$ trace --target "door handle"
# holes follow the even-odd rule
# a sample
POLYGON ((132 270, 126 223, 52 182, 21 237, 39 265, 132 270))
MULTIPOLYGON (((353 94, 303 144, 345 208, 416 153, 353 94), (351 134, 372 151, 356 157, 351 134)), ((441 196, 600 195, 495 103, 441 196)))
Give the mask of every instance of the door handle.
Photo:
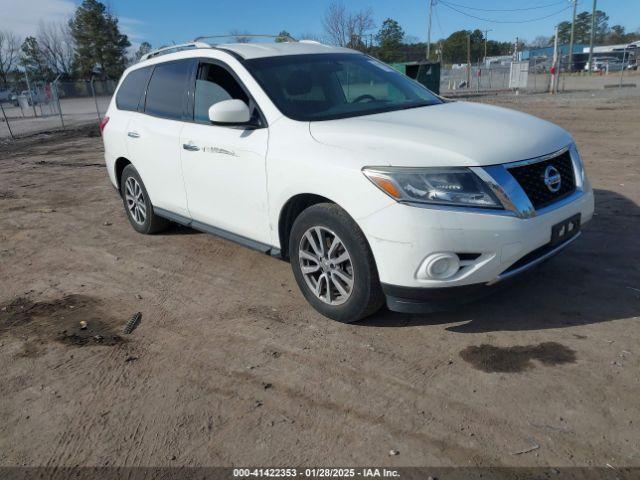
POLYGON ((197 145, 189 144, 185 144, 187 143, 183 144, 183 149, 184 149, 188 151, 199 151, 200 149, 197 145))
POLYGON ((139 138, 140 136, 140 134, 134 131, 130 131, 126 134, 130 137, 133 138, 139 138))

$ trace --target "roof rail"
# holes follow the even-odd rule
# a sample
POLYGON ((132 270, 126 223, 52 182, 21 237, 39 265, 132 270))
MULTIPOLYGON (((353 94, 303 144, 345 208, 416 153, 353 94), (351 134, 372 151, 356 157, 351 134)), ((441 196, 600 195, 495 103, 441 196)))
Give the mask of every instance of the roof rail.
POLYGON ((186 50, 200 48, 212 48, 212 45, 204 42, 196 41, 160 48, 144 55, 139 59, 142 61, 158 56, 181 51, 186 50))
POLYGON ((237 33, 239 34, 215 35, 210 35, 200 36, 194 39, 193 42, 200 42, 205 39, 228 38, 240 38, 244 39, 255 38, 264 38, 283 39, 287 42, 297 42, 296 39, 288 35, 279 35, 257 34, 251 34, 237 33))

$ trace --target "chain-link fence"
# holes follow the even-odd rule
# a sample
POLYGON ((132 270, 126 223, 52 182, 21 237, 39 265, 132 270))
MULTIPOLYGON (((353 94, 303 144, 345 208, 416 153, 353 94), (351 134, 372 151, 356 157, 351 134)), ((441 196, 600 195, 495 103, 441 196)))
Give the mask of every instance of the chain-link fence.
POLYGON ((117 83, 111 80, 95 80, 64 82, 45 82, 36 80, 30 82, 30 89, 14 92, 1 102, 0 123, 0 138, 7 137, 17 137, 39 132, 68 128, 95 121, 97 124, 105 113, 117 83))
MULTIPOLYGON (((551 91, 554 79, 551 60, 515 62, 505 65, 493 65, 486 67, 460 65, 441 69, 440 91, 444 95, 483 93, 495 91, 517 91, 523 93, 542 93, 551 91)), ((624 68, 615 68, 605 69, 595 72, 587 72, 583 70, 570 72, 565 57, 558 68, 553 70, 558 72, 556 91, 563 92, 597 90, 608 88, 640 87, 640 72, 624 68)))
POLYGON ((474 92, 509 89, 509 74, 510 70, 508 66, 495 66, 484 68, 476 66, 466 67, 468 66, 456 66, 449 68, 443 68, 441 71, 440 92, 445 93, 460 91, 474 92))

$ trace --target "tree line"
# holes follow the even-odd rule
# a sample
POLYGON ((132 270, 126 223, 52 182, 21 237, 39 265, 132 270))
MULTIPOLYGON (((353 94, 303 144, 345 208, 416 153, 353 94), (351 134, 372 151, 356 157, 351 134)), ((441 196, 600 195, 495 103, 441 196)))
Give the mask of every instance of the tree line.
MULTIPOLYGON (((373 12, 370 8, 352 12, 348 11, 343 3, 332 3, 326 10, 323 22, 326 40, 330 43, 360 50, 370 54, 386 62, 397 62, 422 60, 426 59, 427 44, 405 34, 404 30, 396 19, 386 18, 377 30, 373 17, 373 12)), ((470 56, 473 62, 484 57, 486 38, 480 29, 472 30, 460 30, 431 44, 431 60, 439 60, 445 63, 462 63, 467 61, 468 36, 470 39, 470 56)), ((510 54, 515 46, 510 42, 501 42, 493 40, 486 40, 486 56, 510 54)))
POLYGON ((94 75, 100 78, 118 78, 131 60, 127 55, 127 50, 131 45, 127 36, 120 31, 117 18, 104 4, 97 0, 83 0, 68 22, 39 22, 36 35, 26 37, 21 42, 11 30, 0 30, 0 89, 7 89, 10 83, 21 82, 25 72, 32 79, 51 81, 58 77, 65 80, 87 79, 94 75))
MULTIPOLYGON (((596 10, 595 14, 594 31, 594 44, 599 45, 604 45, 627 44, 634 41, 640 40, 640 31, 632 32, 627 32, 624 26, 617 24, 609 27, 609 16, 603 10, 596 10)), ((591 34, 592 12, 584 11, 576 15, 574 33, 574 44, 589 44, 591 34)), ((558 24, 558 39, 560 44, 564 44, 569 43, 572 25, 572 21, 563 21, 558 24)), ((554 45, 554 35, 545 36, 545 34, 534 38, 530 45, 533 47, 542 47, 554 45)))
MULTIPOLYGON (((332 3, 327 9, 323 20, 324 32, 324 39, 330 43, 364 51, 388 62, 394 62, 422 60, 426 58, 427 44, 406 35, 400 24, 392 18, 387 18, 376 31, 372 8, 349 12, 343 3, 332 3)), ((544 47, 553 45, 554 35, 538 35, 531 43, 521 39, 517 42, 502 42, 488 39, 481 29, 455 31, 450 36, 431 42, 431 60, 439 60, 446 64, 466 63, 468 56, 473 64, 484 58, 486 49, 486 56, 499 56, 512 54, 517 47, 518 51, 528 47, 544 47)), ((609 16, 603 11, 597 9, 595 18, 594 43, 599 45, 622 44, 640 40, 640 30, 635 32, 627 32, 622 24, 609 27, 609 16)), ((576 15, 574 38, 576 44, 589 44, 592 13, 585 11, 576 15)), ((564 21, 559 24, 559 44, 569 43, 572 22, 564 21)))

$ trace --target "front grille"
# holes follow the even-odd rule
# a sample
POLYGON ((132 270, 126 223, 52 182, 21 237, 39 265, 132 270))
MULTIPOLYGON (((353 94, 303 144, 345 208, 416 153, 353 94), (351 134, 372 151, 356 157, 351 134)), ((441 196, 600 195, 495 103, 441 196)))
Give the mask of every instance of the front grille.
POLYGON ((576 189, 574 172, 570 154, 567 150, 556 157, 535 163, 526 165, 512 167, 508 169, 511 174, 518 182, 529 198, 535 209, 539 209, 573 193, 576 189), (547 186, 544 181, 545 171, 549 165, 556 168, 560 174, 561 178, 561 184, 558 192, 552 192, 547 186))

